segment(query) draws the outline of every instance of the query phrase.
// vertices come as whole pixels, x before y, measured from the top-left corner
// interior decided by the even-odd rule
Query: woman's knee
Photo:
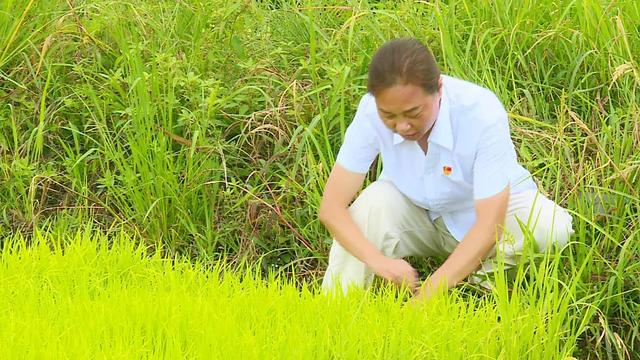
[[[378,180],[366,187],[349,208],[349,210],[353,216],[357,216],[359,214],[368,214],[372,212],[383,215],[384,212],[394,209],[401,200],[404,195],[391,182]]]
[[[376,181],[368,186],[358,197],[350,207],[349,211],[354,221],[358,226],[367,240],[374,244],[378,249],[382,250],[386,246],[392,246],[388,244],[390,234],[394,231],[396,222],[398,221],[398,214],[402,213],[402,206],[403,196],[397,188],[389,182],[383,181]]]
[[[524,209],[513,214],[507,220],[507,227],[511,227],[511,232],[516,237],[520,237],[519,241],[523,243],[527,237],[533,238],[535,242],[538,251],[543,252],[549,249],[553,246],[561,247],[568,243],[570,237],[574,232],[572,228],[572,218],[566,210],[557,205],[552,201],[547,199],[543,199],[540,204],[536,204],[533,208]]]
[[[560,248],[567,244],[571,235],[574,232],[572,228],[572,218],[566,210],[554,204],[554,209],[552,210],[542,212],[536,228],[534,230],[534,236],[538,243],[540,250],[544,251],[555,245]]]

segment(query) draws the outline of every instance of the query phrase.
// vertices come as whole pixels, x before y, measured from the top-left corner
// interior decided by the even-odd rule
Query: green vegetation
[[[403,306],[390,286],[375,294],[360,291],[337,297],[316,296],[312,290],[272,276],[262,281],[259,269],[249,266],[240,272],[229,269],[220,262],[212,266],[179,258],[167,259],[157,255],[149,256],[143,247],[133,245],[133,239],[123,234],[108,239],[86,230],[64,238],[36,233],[29,248],[16,238],[4,246],[0,271],[0,300],[3,304],[0,326],[0,358],[69,359],[98,358],[309,359],[410,359],[414,358],[467,359],[471,357],[517,359],[565,358],[575,341],[574,332],[568,330],[565,323],[568,296],[549,291],[529,305],[521,292],[510,297],[506,291],[498,291],[485,299],[457,294],[447,297],[441,296],[424,308]]]
[[[3,0],[0,4],[0,242],[23,238],[33,241],[42,230],[53,244],[77,232],[107,242],[99,233],[83,232],[87,224],[116,239],[124,232],[158,256],[212,264],[222,259],[231,266],[257,262],[261,276],[276,272],[298,287],[315,286],[325,267],[330,239],[315,216],[321,193],[344,132],[365,89],[367,65],[374,50],[388,38],[410,35],[430,45],[445,73],[480,83],[497,93],[511,115],[512,134],[522,163],[533,173],[544,192],[573,213],[576,233],[561,256],[521,266],[513,293],[477,295],[461,287],[426,310],[431,323],[403,308],[387,291],[366,300],[360,317],[353,316],[354,300],[331,303],[285,286],[281,291],[256,287],[254,300],[240,292],[227,304],[255,309],[268,300],[293,305],[290,326],[301,328],[284,336],[283,320],[254,322],[256,335],[236,338],[246,350],[263,342],[285,356],[295,357],[286,344],[308,344],[295,337],[317,326],[309,346],[319,358],[360,351],[375,357],[437,356],[419,345],[440,341],[453,359],[484,352],[492,358],[553,358],[571,354],[579,359],[637,359],[640,352],[640,126],[640,5],[636,0],[608,1],[348,1],[137,1],[123,0],[67,1]],[[121,266],[108,273],[110,256],[94,257],[103,276],[91,279],[91,268],[79,260],[53,263],[60,255],[15,258],[2,252],[2,299],[13,305],[3,307],[1,327],[3,344],[24,344],[16,349],[65,349],[64,339],[87,343],[74,345],[78,355],[101,352],[99,338],[128,325],[130,334],[158,330],[156,343],[130,337],[110,350],[132,347],[178,355],[190,345],[178,342],[201,330],[192,321],[215,317],[222,308],[197,301],[217,286],[233,297],[233,286],[206,282],[189,270],[184,281],[161,279],[162,265],[132,265],[143,275],[120,281],[157,307],[181,303],[195,304],[175,316],[141,307],[154,320],[128,324],[121,313],[136,308],[129,292],[96,281],[128,274]],[[114,319],[110,333],[88,337],[68,337],[72,316],[85,317],[92,300],[106,305],[109,291],[123,300],[105,307],[104,319]],[[70,317],[54,311],[42,329],[18,319],[39,318],[54,307],[79,304]],[[468,330],[469,342],[444,343],[456,328]],[[38,297],[44,283],[60,291],[58,300]],[[153,297],[154,282],[177,292],[162,299]],[[329,320],[343,318],[344,334],[334,336]],[[373,330],[374,336],[343,335],[360,327]],[[206,339],[192,350],[195,355],[209,345]],[[77,325],[98,327],[100,317]],[[250,331],[246,326],[240,319],[235,333]],[[78,296],[68,288],[75,282],[81,288]],[[497,313],[514,321],[497,322]],[[216,335],[215,325],[201,325]]]

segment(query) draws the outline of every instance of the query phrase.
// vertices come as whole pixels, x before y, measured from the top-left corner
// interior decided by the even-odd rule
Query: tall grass
[[[555,277],[570,288],[571,304],[566,315],[567,323],[582,324],[577,344],[583,358],[630,358],[640,352],[640,241],[640,153],[639,93],[640,7],[637,1],[442,1],[426,2],[308,1],[136,1],[5,1],[0,9],[0,239],[19,233],[27,235],[52,223],[57,233],[73,232],[93,222],[106,232],[125,229],[167,256],[184,255],[194,260],[225,256],[232,262],[262,258],[262,271],[274,269],[293,278],[314,281],[323,272],[330,242],[326,230],[317,222],[316,211],[333,159],[365,86],[366,67],[376,47],[393,36],[416,36],[431,46],[444,72],[485,85],[497,93],[510,113],[512,134],[521,160],[548,195],[573,213],[576,232]],[[547,296],[546,278],[534,274],[545,269],[527,268],[537,288],[528,302],[538,307],[537,296]],[[381,164],[369,176],[374,180]]]

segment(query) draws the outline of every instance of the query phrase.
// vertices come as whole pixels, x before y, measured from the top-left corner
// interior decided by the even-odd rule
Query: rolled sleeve
[[[506,113],[505,112],[499,121],[489,124],[485,127],[478,144],[475,160],[473,166],[473,194],[474,200],[482,199],[490,197],[504,190],[510,183],[510,169],[517,161],[514,147],[510,136],[508,122]]]
[[[379,152],[379,144],[376,138],[376,134],[370,123],[371,119],[367,115],[367,106],[369,105],[370,95],[365,95],[361,100],[353,120],[346,130],[344,139],[337,156],[336,162],[348,170],[358,173],[366,173],[375,159]]]

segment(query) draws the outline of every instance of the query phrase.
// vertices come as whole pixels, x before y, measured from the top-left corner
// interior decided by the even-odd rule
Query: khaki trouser
[[[445,258],[456,248],[458,242],[448,231],[441,217],[432,222],[426,210],[415,205],[391,183],[386,181],[376,181],[368,186],[353,203],[348,210],[367,239],[371,242],[386,256],[394,258],[403,258],[409,256],[433,256]],[[517,264],[519,256],[523,249],[525,236],[521,227],[521,223],[535,240],[539,251],[544,251],[554,244],[561,246],[567,243],[569,236],[574,233],[571,226],[572,218],[568,212],[535,190],[510,195],[505,221],[505,231],[497,245],[504,256],[504,267],[508,268]],[[348,252],[334,239],[329,256],[329,263],[321,286],[325,293],[334,288],[340,286],[345,294],[350,286],[367,288],[371,285],[374,274],[370,268]],[[470,281],[489,288],[491,284],[486,281],[486,275],[497,268],[495,245],[483,262],[479,270],[470,277]]]

